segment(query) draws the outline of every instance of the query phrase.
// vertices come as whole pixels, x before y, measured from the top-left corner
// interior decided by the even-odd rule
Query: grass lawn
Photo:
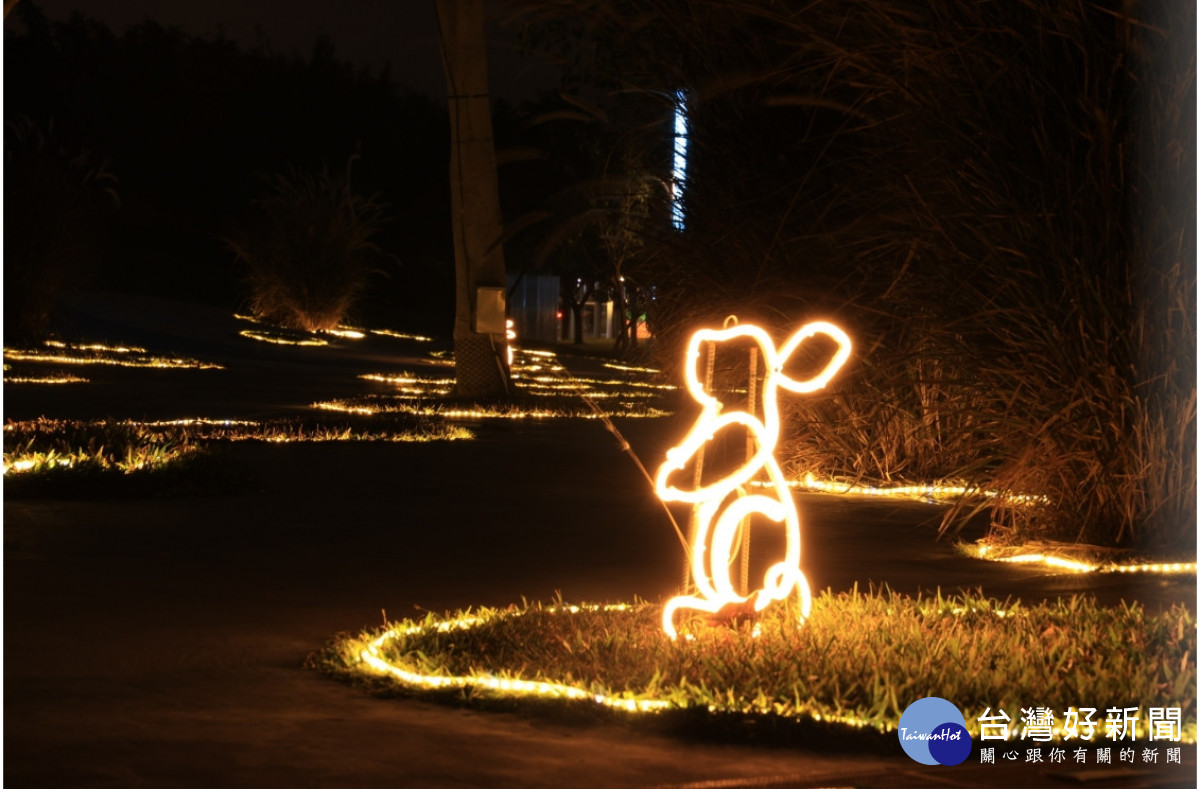
[[[1182,605],[1153,616],[1137,604],[1107,609],[1082,596],[1039,605],[997,601],[979,595],[906,597],[885,589],[818,596],[805,626],[797,628],[794,609],[769,608],[758,622],[693,622],[677,642],[662,634],[659,605],[584,606],[527,604],[502,610],[485,609],[398,623],[332,643],[314,662],[319,669],[346,679],[369,682],[377,691],[431,696],[460,703],[494,703],[501,698],[522,709],[562,709],[564,704],[696,718],[697,713],[721,722],[785,730],[790,727],[844,734],[849,727],[866,736],[889,734],[907,705],[919,698],[938,695],[958,705],[974,738],[980,734],[979,718],[1002,709],[1012,718],[1012,736],[1020,734],[1022,709],[1045,707],[1057,712],[1053,738],[1063,740],[1062,717],[1069,708],[1095,707],[1096,741],[1104,745],[1106,709],[1139,706],[1138,741],[1146,740],[1149,708],[1180,708],[1182,740],[1196,741],[1196,622]]]

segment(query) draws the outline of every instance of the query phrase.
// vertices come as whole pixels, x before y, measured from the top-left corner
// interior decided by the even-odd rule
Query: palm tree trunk
[[[508,394],[508,371],[506,362],[504,312],[505,273],[494,145],[492,138],[482,0],[437,0],[439,36],[446,80],[451,127],[451,158],[450,167],[456,276],[456,312],[454,330],[457,393],[463,396],[500,399]]]

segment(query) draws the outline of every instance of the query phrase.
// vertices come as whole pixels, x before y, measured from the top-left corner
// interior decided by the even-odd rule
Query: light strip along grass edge
[[[797,704],[785,714],[765,696],[748,704],[698,704],[691,700],[681,703],[630,690],[612,691],[594,683],[592,690],[550,678],[526,679],[515,672],[489,671],[473,666],[468,674],[455,675],[426,666],[424,670],[403,661],[390,662],[383,652],[390,642],[412,637],[477,628],[483,624],[521,617],[534,608],[466,612],[441,618],[430,616],[422,623],[407,621],[355,639],[345,639],[340,646],[349,673],[390,678],[417,695],[447,690],[482,691],[498,698],[571,701],[631,713],[707,710],[710,714],[729,716],[768,716],[795,723],[814,722],[837,727],[874,730],[881,734],[895,732],[895,723],[839,714],[835,704]],[[535,609],[542,613],[619,612],[641,607],[658,608],[649,604],[571,605],[561,604]],[[1056,723],[1052,739],[1087,746],[1106,745],[1103,717],[1097,723],[1096,734],[1090,741],[1064,737],[1064,729]],[[1023,607],[1019,602],[1009,608],[970,608],[974,611],[989,610],[998,618],[1035,614],[1038,607]],[[1196,741],[1195,709],[1185,710],[1181,742],[1192,744]],[[951,598],[944,598],[939,594],[932,613],[966,614],[967,610],[953,607]],[[966,710],[968,732],[979,738],[979,724],[972,714],[988,714],[981,710]],[[1135,606],[1121,609],[1127,615],[1132,614],[1141,621],[1141,609]],[[1137,729],[1142,740],[1146,737],[1144,713]],[[1015,714],[1011,739],[1015,739],[1021,723]],[[1190,622],[1194,649],[1194,620],[1185,611],[1182,617]],[[1096,700],[1080,699],[1077,705],[1084,706]],[[1190,681],[1194,698],[1195,675],[1193,670]],[[985,607],[996,601],[982,601]]]

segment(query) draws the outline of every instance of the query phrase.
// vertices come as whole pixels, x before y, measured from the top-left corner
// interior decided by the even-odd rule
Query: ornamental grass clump
[[[352,192],[348,171],[345,175],[330,173],[327,168],[318,175],[293,170],[267,177],[268,194],[254,202],[260,213],[257,224],[226,243],[240,261],[246,265],[251,309],[256,318],[285,327],[307,331],[332,330],[342,323],[361,294],[383,253],[372,241],[382,227],[384,207],[375,197],[364,197]]]
[[[470,439],[474,434],[460,426],[418,417],[396,417],[383,424],[365,424],[360,420],[321,420],[287,419],[263,421],[206,419],[202,418],[148,422],[109,420],[92,421],[40,419],[8,422],[4,428],[5,466],[28,465],[23,459],[36,457],[89,459],[103,467],[126,472],[164,463],[208,444],[241,442],[288,443],[421,442]]]
[[[1187,551],[1195,520],[1195,310],[1194,144],[1190,144],[1194,70],[1175,31],[1194,10],[1133,6],[1137,19],[1083,4],[935,4],[933,13],[913,24],[886,4],[862,21],[880,45],[855,61],[861,77],[870,77],[881,101],[902,100],[906,109],[889,119],[894,137],[860,177],[869,188],[860,208],[900,219],[878,237],[858,239],[857,261],[883,266],[886,291],[851,294],[858,303],[887,316],[863,319],[865,338],[859,389],[808,417],[809,446],[844,446],[842,469],[880,479],[961,478],[980,488],[1045,500],[1034,508],[1004,496],[985,502],[963,501],[948,514],[945,526],[952,529],[980,508],[990,510],[994,535],[1011,540],[1048,538]],[[901,87],[889,75],[902,62],[906,79]],[[844,445],[847,425],[859,448]]]
[[[411,674],[383,679],[383,687],[420,693],[434,690],[421,677],[461,678],[451,697],[460,701],[515,694],[490,686],[505,678],[567,685],[588,692],[581,705],[607,697],[718,716],[810,724],[815,721],[881,732],[891,731],[907,705],[918,698],[938,695],[961,708],[973,737],[986,710],[1006,709],[1018,728],[1021,709],[1042,706],[1061,712],[1086,705],[1102,712],[1110,707],[1140,706],[1143,740],[1149,707],[1180,707],[1182,738],[1196,740],[1196,622],[1183,605],[1153,615],[1136,604],[1106,608],[1082,596],[1036,605],[999,601],[974,594],[906,597],[885,589],[818,596],[802,628],[790,606],[769,607],[757,622],[693,623],[680,629],[687,637],[672,641],[661,631],[661,606],[642,603],[617,607],[532,604],[389,624],[381,630],[337,641],[316,662],[325,670],[348,679],[379,676],[361,657],[374,641],[387,664]],[[546,699],[522,692],[518,696],[533,706]],[[548,693],[555,704],[561,704],[563,693]]]
[[[20,422],[10,422],[4,426],[4,474],[36,475],[69,470],[77,474],[104,472],[126,474],[159,468],[198,451],[199,447],[185,435],[154,430],[136,424],[111,420],[95,422],[39,419]]]
[[[159,495],[165,493],[229,492],[246,488],[241,468],[217,449],[235,442],[284,443],[374,442],[417,443],[473,439],[473,432],[438,419],[399,416],[369,426],[354,420],[289,420],[255,421],[192,419],[150,422],[107,420],[96,421],[39,419],[7,422],[4,427],[3,469],[6,495],[10,497]]]

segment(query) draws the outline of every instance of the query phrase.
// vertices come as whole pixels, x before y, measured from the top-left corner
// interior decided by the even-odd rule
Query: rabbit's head
[[[701,407],[696,423],[680,444],[668,451],[666,460],[658,471],[656,486],[660,497],[668,501],[696,502],[722,498],[749,481],[773,456],[779,430],[777,390],[780,386],[790,392],[805,393],[823,388],[849,358],[851,343],[842,329],[825,322],[814,322],[800,327],[778,351],[773,341],[763,329],[752,325],[736,325],[720,329],[701,329],[694,334],[688,344],[684,377],[687,390]],[[702,350],[706,343],[722,344],[748,341],[757,345],[766,365],[761,394],[761,418],[744,410],[726,410],[726,405],[706,385],[701,370],[703,358]],[[698,452],[722,435],[740,428],[749,435],[754,451],[749,459],[708,484],[700,485],[684,479],[688,475],[680,473],[693,463]],[[831,338],[837,346],[833,356],[817,374],[795,379],[783,371],[804,342],[819,333]]]

